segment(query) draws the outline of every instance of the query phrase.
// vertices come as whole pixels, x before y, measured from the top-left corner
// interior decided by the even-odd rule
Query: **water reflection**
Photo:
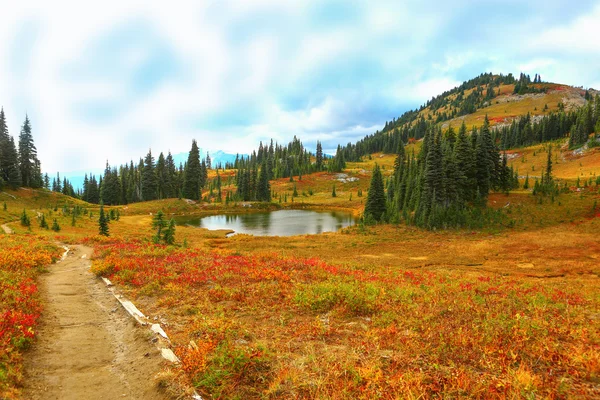
[[[239,233],[243,233],[261,236],[288,236],[306,234],[317,234],[335,231],[355,224],[355,219],[351,214],[335,212],[321,212],[301,210],[280,210],[272,212],[240,214],[229,214],[189,218],[179,218],[175,221],[180,225],[187,225],[196,226],[212,230],[223,229],[229,229]]]

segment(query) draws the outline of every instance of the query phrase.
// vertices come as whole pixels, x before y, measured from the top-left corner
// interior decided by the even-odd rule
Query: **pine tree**
[[[99,228],[99,234],[103,236],[109,236],[108,218],[107,217],[104,211],[104,207],[101,203],[100,207],[99,220],[98,218]]]
[[[323,167],[323,153],[322,146],[320,142],[321,141],[317,141],[316,150],[316,167],[317,171],[321,171]]]
[[[257,200],[260,201],[267,202],[271,201],[271,189],[268,177],[267,164],[266,159],[263,160],[260,172],[257,193]]]
[[[366,221],[371,219],[374,221],[381,221],[386,212],[386,201],[383,180],[380,168],[377,163],[375,164],[366,201],[364,215]]]
[[[458,174],[457,179],[457,189],[459,197],[466,202],[471,201],[474,197],[473,187],[475,174],[474,167],[474,154],[472,145],[468,141],[466,126],[463,122],[460,129],[454,149],[455,156]]]
[[[157,199],[158,190],[158,186],[157,177],[155,169],[154,159],[150,149],[144,160],[144,164],[141,177],[142,197],[144,201],[154,200]]]
[[[167,198],[166,193],[166,182],[167,178],[166,161],[164,156],[162,152],[161,152],[157,161],[156,165],[157,185],[158,195],[158,199],[162,199]]]
[[[9,134],[3,107],[0,111],[0,181],[3,181],[7,185],[14,189],[22,185],[22,181],[20,172],[18,154],[14,140]]]
[[[164,216],[163,211],[159,210],[154,217],[152,222],[152,226],[155,230],[156,228],[156,233],[153,239],[155,243],[159,243],[162,240],[163,236],[163,229],[167,226],[167,222],[164,220]]]
[[[196,141],[193,139],[191,149],[189,153],[188,158],[184,172],[183,195],[186,199],[199,200],[200,196],[201,182],[202,174],[200,161],[199,150]]]
[[[51,229],[56,232],[59,232],[61,229],[56,218],[54,218],[53,223]]]
[[[30,219],[26,212],[26,210],[24,209],[22,214],[21,215],[20,222],[22,226],[30,227]]]
[[[172,218],[169,222],[167,229],[165,229],[163,237],[163,241],[167,244],[172,246],[175,242],[175,222]]]
[[[45,218],[45,215],[43,214],[42,213],[39,224],[40,228],[44,229],[48,229],[48,224]]]
[[[28,187],[41,187],[41,172],[39,169],[39,161],[37,158],[37,150],[34,144],[31,132],[31,125],[27,115],[19,137],[19,160],[21,177],[23,186]]]

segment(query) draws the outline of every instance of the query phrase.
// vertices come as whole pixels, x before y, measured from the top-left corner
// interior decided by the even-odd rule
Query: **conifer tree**
[[[378,164],[375,164],[366,201],[364,214],[366,222],[371,219],[374,221],[381,221],[386,211],[386,200],[382,175]]]
[[[322,146],[320,142],[321,141],[317,141],[316,150],[316,167],[317,171],[321,171],[323,167],[323,153]]]
[[[193,140],[191,149],[189,153],[188,158],[184,172],[183,195],[186,199],[198,200],[200,195],[202,173],[198,146],[195,140]]]
[[[166,193],[166,182],[167,178],[166,161],[164,156],[162,152],[161,152],[156,163],[157,187],[158,195],[158,199],[162,199],[167,198]]]
[[[48,229],[48,224],[45,218],[45,215],[43,214],[42,213],[39,224],[40,228],[44,229]]]
[[[99,228],[99,234],[103,236],[109,236],[108,218],[105,213],[103,204],[101,204],[100,207],[99,220],[98,218]]]
[[[14,189],[22,185],[19,163],[18,154],[13,138],[9,134],[4,111],[2,107],[0,110],[0,181]]]
[[[53,223],[51,229],[56,232],[59,232],[61,229],[56,218],[54,218]]]
[[[23,213],[21,215],[20,222],[22,226],[30,227],[30,219],[28,215],[27,214],[25,209],[23,209]]]
[[[164,232],[163,239],[164,242],[169,245],[173,245],[175,242],[175,223],[174,219],[170,219],[170,220],[167,227]]]
[[[458,174],[457,177],[457,189],[459,197],[464,201],[471,201],[473,198],[473,187],[475,179],[474,162],[474,152],[467,136],[467,129],[463,120],[455,145],[454,150]]]
[[[167,222],[164,220],[164,216],[163,211],[159,210],[154,217],[152,222],[152,226],[155,230],[156,228],[156,233],[153,239],[155,243],[159,243],[162,240],[163,236],[163,229],[167,226]]]
[[[267,164],[266,159],[263,160],[260,172],[257,193],[257,200],[260,201],[267,202],[271,201],[271,189],[268,177]]]
[[[144,160],[144,164],[141,177],[142,197],[144,201],[154,200],[157,199],[157,195],[158,187],[157,177],[155,169],[154,159],[150,149]]]
[[[19,136],[19,161],[21,177],[23,186],[36,188],[41,186],[42,181],[39,161],[37,158],[37,150],[35,146],[31,132],[31,125],[27,115]]]

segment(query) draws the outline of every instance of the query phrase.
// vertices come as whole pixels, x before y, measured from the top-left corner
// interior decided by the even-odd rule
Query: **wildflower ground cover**
[[[284,257],[267,253],[245,255],[222,250],[204,250],[169,247],[138,241],[125,242],[115,239],[96,244],[96,259],[93,269],[129,291],[145,308],[166,321],[186,378],[201,392],[214,398],[410,398],[443,396],[496,398],[530,396],[588,398],[597,395],[600,376],[600,333],[597,322],[600,299],[594,289],[595,283],[585,279],[553,280],[529,280],[493,274],[409,270],[393,267],[366,268],[359,265],[338,265],[313,258]]]
[[[32,235],[23,236],[11,235],[0,235],[0,398],[11,398],[17,393],[14,387],[18,385],[22,378],[22,361],[23,351],[28,348],[36,334],[36,324],[42,310],[35,279],[37,275],[43,271],[43,267],[55,261],[60,255],[60,249],[40,237]]]

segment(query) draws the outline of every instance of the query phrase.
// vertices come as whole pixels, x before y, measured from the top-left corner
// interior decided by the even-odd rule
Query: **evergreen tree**
[[[266,159],[263,159],[259,177],[257,193],[257,200],[260,201],[267,202],[271,201],[271,189],[268,176],[267,165]]]
[[[0,110],[0,181],[14,189],[22,185],[19,163],[18,154],[13,138],[9,134],[4,111],[2,107]]]
[[[167,229],[165,229],[163,237],[163,241],[167,244],[172,246],[175,242],[175,222],[172,218],[169,222]]]
[[[463,122],[459,131],[456,143],[454,149],[456,164],[458,173],[457,180],[457,189],[459,198],[465,201],[471,201],[474,197],[474,193],[473,188],[475,179],[474,160],[474,153],[472,145],[469,142],[465,123]]]
[[[156,228],[156,233],[153,239],[155,243],[159,243],[162,240],[163,236],[163,229],[167,226],[167,222],[164,220],[164,216],[163,211],[159,210],[154,217],[152,222],[152,226],[155,230]]]
[[[39,168],[39,161],[37,158],[37,150],[34,144],[31,132],[31,125],[27,115],[19,137],[19,159],[21,178],[23,186],[36,188],[41,186],[41,172]]]
[[[42,213],[39,223],[40,228],[44,229],[48,229],[48,224],[45,218],[45,215],[43,214]]]
[[[371,219],[375,221],[381,221],[386,211],[386,200],[382,175],[378,164],[375,165],[372,176],[365,206],[364,216],[367,221]]]
[[[26,212],[26,210],[24,209],[22,214],[21,215],[20,222],[22,226],[29,227],[30,225],[30,219]]]
[[[321,171],[323,167],[323,153],[322,146],[320,142],[321,141],[317,141],[316,150],[316,167],[317,171]]]
[[[59,232],[61,229],[56,218],[54,218],[53,223],[51,229],[56,232]]]
[[[198,146],[195,140],[193,140],[191,149],[189,153],[188,158],[184,172],[183,195],[186,198],[194,200],[199,200],[200,196],[202,173]]]
[[[98,218],[99,228],[99,234],[103,236],[109,236],[108,218],[105,213],[104,211],[104,207],[101,203],[100,207],[99,220]]]
[[[144,201],[148,201],[157,199],[158,189],[157,175],[155,170],[154,159],[151,153],[150,149],[144,160],[144,165],[143,167],[141,179],[142,197]]]
[[[158,195],[158,199],[162,199],[167,198],[166,193],[166,182],[167,178],[166,161],[164,156],[162,152],[159,155],[156,165],[157,185]]]

